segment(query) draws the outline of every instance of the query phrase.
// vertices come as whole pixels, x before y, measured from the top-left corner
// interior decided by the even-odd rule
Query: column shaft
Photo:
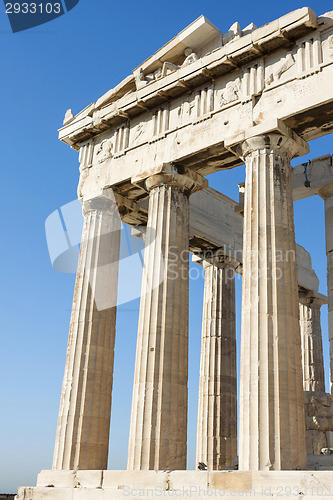
[[[189,195],[194,181],[184,175],[161,175],[147,178],[146,185],[150,192],[148,221],[138,331],[129,444],[128,470],[155,469],[185,469],[187,450],[187,390],[188,368],[188,301]]]
[[[333,394],[333,187],[331,187],[330,196],[327,196],[325,200],[325,217],[326,239],[327,268],[327,285],[328,307],[328,321],[329,331],[330,353],[330,386],[332,396]]]
[[[242,146],[246,162],[246,176],[244,222],[243,280],[240,394],[240,425],[239,470],[273,470],[306,468],[306,447],[301,352],[299,322],[295,235],[290,172],[290,155],[294,144],[292,140],[277,133],[248,139]]]
[[[320,189],[318,193],[324,200],[325,204],[325,222],[326,244],[327,266],[327,287],[328,309],[328,324],[330,348],[330,392],[333,397],[333,184],[330,184]]]
[[[84,222],[71,319],[65,371],[60,406],[55,448],[53,468],[58,470],[87,469],[107,469],[113,372],[118,274],[118,266],[120,239],[120,222],[116,205],[107,195],[84,203]]]
[[[302,352],[303,378],[303,387],[304,391],[314,391],[325,392],[324,362],[323,357],[323,351],[321,325],[321,318],[320,309],[323,302],[315,298],[300,297],[299,307],[300,319],[300,325]]]
[[[233,457],[237,456],[237,384],[236,351],[235,308],[235,284],[234,269],[219,267],[204,262],[205,274],[205,282],[202,327],[201,356],[200,368],[197,437],[196,462],[204,462],[210,470],[220,470],[225,466],[231,466]]]

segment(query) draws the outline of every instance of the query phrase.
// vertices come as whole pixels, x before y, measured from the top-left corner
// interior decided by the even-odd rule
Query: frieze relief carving
[[[190,119],[194,109],[195,105],[195,104],[194,100],[186,100],[179,106],[178,111],[178,115],[180,122],[180,124],[187,123]]]
[[[158,109],[142,118],[136,117],[129,122],[115,130],[112,138],[105,139],[95,147],[95,163],[102,163],[107,160],[124,154],[128,147],[135,147],[163,138],[166,133],[189,123],[195,124],[211,117],[213,112],[235,105],[239,102],[252,104],[252,113],[257,114],[261,111],[259,104],[263,91],[285,82],[285,80],[299,77],[303,78],[308,74],[315,72],[322,58],[322,44],[326,53],[333,57],[333,35],[331,25],[324,33],[315,33],[300,40],[292,52],[282,49],[271,58],[261,57],[236,69],[231,73],[207,82],[207,86],[183,95],[184,102],[179,99],[177,103],[165,101]],[[164,60],[164,63],[158,61],[143,71],[142,69],[136,77],[146,85],[198,60],[198,54],[201,55],[200,49],[195,48],[196,52],[191,49],[185,49],[183,63],[179,65]],[[235,38],[245,35],[246,30],[240,34],[237,22],[229,35]],[[253,124],[261,122],[253,116]],[[249,32],[256,29],[254,25],[250,25]],[[177,62],[182,61],[182,55],[178,56]],[[259,110],[254,113],[256,105]]]
[[[295,64],[295,60],[292,54],[288,53],[285,58],[279,61],[279,63],[272,67],[272,69],[268,75],[268,76],[264,82],[268,85],[278,82],[283,74],[289,70]]]
[[[236,78],[236,80],[227,83],[224,89],[221,93],[219,103],[221,107],[235,101],[239,100],[241,97],[241,82],[240,78]]]
[[[140,137],[141,139],[144,132],[145,127],[145,123],[144,122],[140,122],[140,123],[131,129],[131,140],[130,142],[132,146],[134,146],[138,144]]]
[[[112,139],[105,139],[97,146],[96,157],[99,163],[101,163],[108,159],[113,157],[113,151],[114,145]]]
[[[78,199],[81,199],[83,196],[83,188],[87,179],[89,175],[89,169],[87,168],[81,169],[81,166],[80,168],[80,176],[78,185],[77,190]]]

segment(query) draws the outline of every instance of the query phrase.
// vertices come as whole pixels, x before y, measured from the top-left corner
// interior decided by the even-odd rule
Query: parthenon
[[[116,87],[75,115],[69,109],[59,132],[60,140],[79,152],[80,172],[78,198],[82,204],[84,219],[52,470],[39,473],[36,487],[20,487],[17,500],[62,499],[116,499],[124,496],[124,486],[144,491],[156,488],[185,497],[188,489],[196,499],[202,496],[197,488],[221,490],[226,498],[237,497],[231,490],[252,490],[257,493],[270,486],[273,497],[282,486],[299,488],[299,497],[316,497],[313,487],[332,488],[333,480],[333,414],[333,159],[329,153],[292,168],[290,161],[309,152],[309,141],[333,132],[333,11],[318,17],[310,8],[301,8],[259,28],[252,23],[242,30],[237,22],[224,34],[202,15],[138,67]],[[121,222],[132,227],[133,234],[144,240],[145,247],[128,452],[127,471],[107,471],[112,392]],[[189,258],[205,269],[196,453],[197,471],[186,470],[187,442],[187,414],[189,283]],[[327,297],[319,292],[319,284],[308,251],[295,243],[293,202],[314,195],[324,199],[327,265]],[[233,200],[208,186],[208,174],[246,165],[246,182],[239,186],[239,200]],[[242,275],[242,317],[239,410],[237,388],[235,308],[235,273]],[[325,391],[323,350],[320,318],[322,305],[328,303],[331,393]]]

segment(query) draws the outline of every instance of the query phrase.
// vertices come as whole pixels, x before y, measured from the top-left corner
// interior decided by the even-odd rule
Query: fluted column
[[[306,467],[306,448],[302,366],[300,337],[294,220],[290,174],[290,159],[301,145],[303,155],[307,151],[306,144],[299,138],[292,139],[277,132],[247,139],[242,143],[242,151],[246,164],[246,176],[244,218],[243,281],[240,389],[240,415],[239,470],[287,470]]]
[[[225,466],[231,466],[233,457],[237,457],[237,380],[236,357],[235,304],[235,282],[234,269],[230,267],[223,267],[207,261],[202,261],[205,272],[204,299],[203,308],[200,370],[197,433],[196,464],[203,461],[209,470],[221,470]]]
[[[326,302],[320,297],[312,296],[306,293],[299,292],[299,306],[300,326],[302,353],[303,377],[303,387],[304,391],[314,391],[325,392],[325,387],[324,366],[320,308]]]
[[[328,308],[328,323],[329,331],[330,353],[330,386],[331,395],[333,395],[333,184],[320,189],[319,194],[325,201],[325,219],[326,241],[327,269],[327,286]]]
[[[128,463],[128,470],[155,469],[186,469],[187,441],[187,391],[188,369],[188,286],[189,224],[189,196],[191,191],[206,186],[205,180],[199,176],[192,176],[175,173],[155,175],[146,179],[146,187],[149,192],[149,208],[140,309],[129,442]]]
[[[57,470],[96,469],[107,469],[110,421],[115,335],[117,290],[118,282],[118,266],[121,226],[116,204],[111,190],[107,190],[100,196],[83,203],[84,222],[73,303],[64,379],[63,383],[55,447],[53,468]]]

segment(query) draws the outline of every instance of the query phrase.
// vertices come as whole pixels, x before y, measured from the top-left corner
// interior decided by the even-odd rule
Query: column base
[[[17,500],[117,500],[125,497],[158,498],[165,497],[201,499],[203,497],[221,497],[228,499],[243,498],[249,496],[265,497],[274,496],[291,496],[295,498],[320,498],[324,497],[333,498],[333,473],[327,470],[305,471],[272,471],[268,472],[258,471],[249,472],[231,471],[108,471],[43,471],[38,475],[37,487],[30,488],[26,487],[19,488]],[[333,458],[322,455],[322,459],[330,460],[330,470],[333,471]]]

